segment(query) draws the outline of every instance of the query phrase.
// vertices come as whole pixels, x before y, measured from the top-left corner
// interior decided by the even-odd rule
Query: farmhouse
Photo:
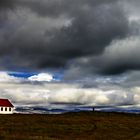
[[[14,107],[11,102],[7,99],[0,99],[0,114],[13,114]]]

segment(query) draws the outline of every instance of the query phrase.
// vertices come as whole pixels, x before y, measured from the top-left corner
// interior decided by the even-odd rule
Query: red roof
[[[0,99],[0,106],[5,107],[14,107],[8,99]]]

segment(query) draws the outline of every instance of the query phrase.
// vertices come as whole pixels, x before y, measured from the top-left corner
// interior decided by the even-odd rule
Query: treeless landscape
[[[0,139],[3,140],[58,140],[63,139],[70,140],[68,139],[75,140],[129,140],[139,140],[140,138],[140,115],[132,114],[118,113],[114,113],[92,112],[79,112],[77,113],[69,113],[53,115],[52,114],[48,115],[30,114],[26,115],[24,114],[2,115],[0,115]]]

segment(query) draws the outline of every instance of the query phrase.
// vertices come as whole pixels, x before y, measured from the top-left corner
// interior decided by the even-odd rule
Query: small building
[[[13,114],[14,108],[14,107],[11,102],[7,99],[0,99],[0,114]]]

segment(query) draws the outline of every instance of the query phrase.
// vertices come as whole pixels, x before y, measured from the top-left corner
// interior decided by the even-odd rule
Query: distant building
[[[14,107],[11,102],[7,99],[0,99],[0,114],[13,114]]]

